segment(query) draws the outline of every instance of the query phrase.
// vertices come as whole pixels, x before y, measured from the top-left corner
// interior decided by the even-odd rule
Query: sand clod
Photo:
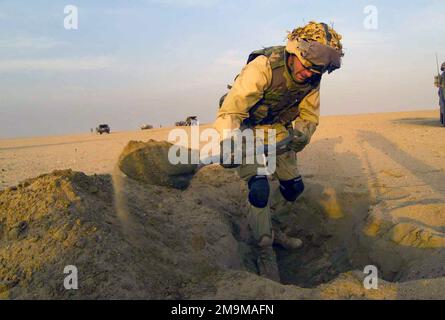
[[[186,164],[171,164],[168,157],[169,151],[173,145],[168,142],[151,140],[147,142],[130,141],[124,149],[119,157],[118,164],[119,168],[129,177],[135,180],[155,185],[172,187],[179,189],[185,189],[189,184],[198,165]],[[190,154],[190,149],[181,148],[184,153]]]

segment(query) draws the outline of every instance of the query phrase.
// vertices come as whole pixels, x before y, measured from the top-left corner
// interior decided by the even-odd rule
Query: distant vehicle
[[[193,126],[198,125],[198,117],[196,116],[190,116],[184,121],[179,121],[174,124],[177,126]]]
[[[111,129],[110,128],[108,124],[101,124],[97,127],[96,128],[96,133],[102,134],[105,133],[110,134]]]
[[[145,125],[141,125],[140,128],[142,130],[146,130],[154,128],[152,127],[154,126],[147,124],[143,124]]]

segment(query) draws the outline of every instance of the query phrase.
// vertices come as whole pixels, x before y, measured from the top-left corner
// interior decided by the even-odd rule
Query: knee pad
[[[248,181],[249,193],[248,198],[250,203],[254,206],[258,208],[265,208],[267,205],[270,192],[269,182],[266,176],[254,176]]]
[[[291,180],[284,181],[280,180],[280,189],[281,193],[286,200],[290,202],[294,202],[301,195],[304,190],[304,184],[301,176],[299,176]]]

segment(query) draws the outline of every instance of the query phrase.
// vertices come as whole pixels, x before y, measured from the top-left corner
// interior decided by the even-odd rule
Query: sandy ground
[[[298,157],[307,190],[297,202],[280,207],[271,195],[275,224],[288,229],[289,233],[303,239],[304,247],[294,253],[276,247],[281,279],[281,284],[257,276],[252,247],[246,225],[246,187],[234,172],[215,165],[199,170],[186,191],[141,184],[128,178],[111,176],[118,156],[129,140],[166,139],[169,129],[116,133],[102,136],[86,135],[0,140],[0,212],[0,298],[121,298],[342,299],[445,299],[445,160],[445,128],[439,126],[438,111],[413,112],[327,117],[323,117],[310,145]],[[61,286],[63,265],[78,265],[85,281],[78,292],[66,292]],[[365,290],[363,286],[363,267],[374,264],[379,270],[379,290]],[[69,169],[86,173],[60,171],[33,179],[12,188],[20,181],[59,169]],[[271,181],[276,193],[277,182]]]
[[[15,184],[19,181],[56,169],[65,169],[70,168],[90,174],[111,173],[118,156],[129,140],[140,140],[157,139],[162,140],[167,138],[169,129],[153,129],[145,131],[123,132],[113,132],[109,135],[84,134],[60,136],[38,137],[19,139],[0,139],[0,189]]]

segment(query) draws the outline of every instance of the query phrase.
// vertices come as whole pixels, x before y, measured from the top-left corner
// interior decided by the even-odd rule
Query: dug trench
[[[144,184],[122,176],[117,180],[109,175],[87,175],[69,170],[57,171],[28,180],[0,192],[0,294],[2,298],[17,299],[33,298],[48,299],[60,298],[113,299],[196,299],[231,298],[235,299],[374,298],[418,298],[443,297],[443,272],[441,260],[443,252],[440,248],[411,248],[387,241],[384,234],[375,239],[370,231],[375,225],[374,209],[381,209],[380,204],[370,202],[366,189],[352,193],[344,189],[327,188],[310,176],[305,177],[307,188],[304,194],[296,203],[280,207],[274,204],[275,223],[293,235],[301,237],[305,244],[299,251],[291,252],[276,247],[282,284],[257,276],[253,249],[246,220],[246,187],[234,172],[215,165],[199,170],[185,191]],[[382,289],[372,293],[363,288],[363,266],[373,264],[379,268]],[[66,265],[75,265],[79,271],[79,290],[66,290],[63,284],[66,276],[63,272]],[[417,282],[423,278],[433,278],[429,284]]]

